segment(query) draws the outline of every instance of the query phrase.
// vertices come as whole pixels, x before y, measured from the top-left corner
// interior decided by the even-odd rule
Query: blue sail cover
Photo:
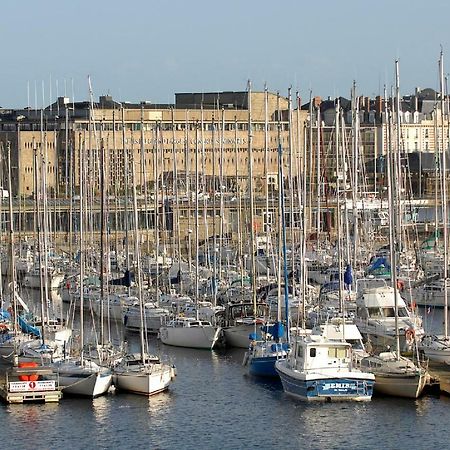
[[[347,265],[344,275],[344,282],[348,289],[353,283],[353,280],[352,269],[351,265]]]
[[[366,271],[370,273],[378,269],[385,269],[390,270],[390,264],[388,260],[384,257],[379,257],[374,260]]]
[[[262,327],[262,331],[271,335],[273,339],[273,340],[277,341],[283,337],[285,333],[285,329],[284,325],[280,322],[276,322],[276,323],[270,326],[266,326]]]
[[[38,328],[28,324],[26,320],[19,316],[18,318],[18,322],[21,329],[24,333],[31,334],[37,337],[41,336],[40,330]]]

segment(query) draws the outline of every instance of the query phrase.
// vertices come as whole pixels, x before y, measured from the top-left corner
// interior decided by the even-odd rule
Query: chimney
[[[383,100],[381,96],[377,96],[375,100],[375,108],[377,115],[381,115],[381,114],[383,107]]]

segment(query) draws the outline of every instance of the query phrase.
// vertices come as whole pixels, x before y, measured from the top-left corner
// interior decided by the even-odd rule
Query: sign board
[[[56,384],[55,380],[42,380],[38,381],[31,381],[9,382],[9,392],[23,392],[46,391],[51,391],[56,389]]]

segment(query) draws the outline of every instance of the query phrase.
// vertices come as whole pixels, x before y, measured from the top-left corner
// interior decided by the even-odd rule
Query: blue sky
[[[251,78],[254,90],[262,90],[266,81],[270,91],[285,93],[290,85],[306,100],[310,91],[323,97],[340,95],[348,97],[353,80],[357,81],[358,93],[371,96],[382,93],[383,85],[392,86],[394,78],[394,61],[399,58],[401,93],[411,93],[416,86],[438,88],[437,64],[441,44],[450,73],[450,35],[448,28],[450,0],[435,0],[428,2],[413,0],[328,0],[316,1],[294,0],[230,0],[226,1],[182,0],[163,1],[145,0],[122,1],[114,0],[22,0],[2,2],[0,17],[1,48],[0,105],[4,107],[22,107],[28,104],[27,85],[30,91],[30,106],[42,106],[42,84],[46,103],[58,93],[71,95],[73,81],[75,100],[88,99],[88,74],[91,78],[95,97],[108,93],[118,100],[131,101],[174,102],[174,92],[199,92],[245,89],[247,80]]]

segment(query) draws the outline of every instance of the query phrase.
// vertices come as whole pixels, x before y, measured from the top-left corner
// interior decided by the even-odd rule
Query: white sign
[[[44,380],[40,381],[34,381],[12,382],[9,383],[9,392],[22,392],[45,391],[50,391],[56,389],[56,384],[54,380]]]

